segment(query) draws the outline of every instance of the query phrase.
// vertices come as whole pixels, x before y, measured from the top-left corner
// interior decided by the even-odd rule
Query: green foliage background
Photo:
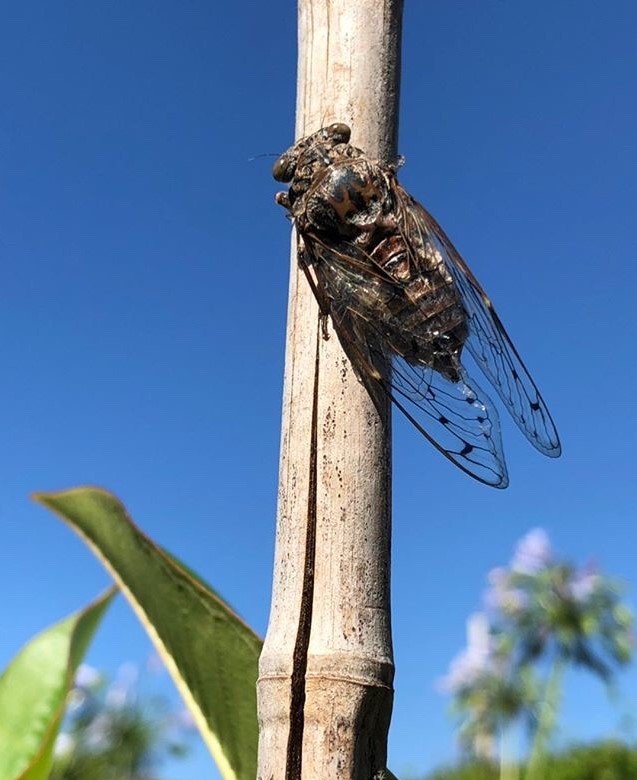
[[[592,745],[576,746],[559,753],[547,756],[545,766],[545,777],[549,780],[637,780],[637,745],[629,745],[618,742],[609,741]],[[426,776],[425,780],[500,780],[500,768],[481,763],[472,763],[458,767],[437,770]],[[524,780],[524,768],[520,776]]]

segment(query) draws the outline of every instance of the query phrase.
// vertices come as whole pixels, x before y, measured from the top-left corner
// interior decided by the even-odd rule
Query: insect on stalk
[[[530,443],[548,457],[560,456],[561,447],[556,428],[544,401],[482,287],[435,219],[398,183],[395,166],[380,164],[349,143],[350,127],[336,122],[300,140],[275,161],[273,178],[290,185],[288,191],[278,193],[275,201],[286,209],[294,221],[299,238],[298,260],[309,280],[323,316],[329,315],[340,341],[359,377],[368,386],[379,386],[414,425],[446,457],[467,474],[488,485],[503,488],[509,485],[497,410],[461,361],[467,350]],[[388,376],[382,375],[375,367],[389,357],[392,366]]]

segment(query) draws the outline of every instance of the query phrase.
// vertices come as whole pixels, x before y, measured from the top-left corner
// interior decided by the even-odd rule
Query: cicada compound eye
[[[286,183],[291,181],[293,177],[296,163],[296,159],[290,157],[286,152],[276,161],[273,167],[272,172],[274,179],[281,182]]]
[[[336,143],[348,143],[351,136],[351,129],[346,123],[335,123],[330,125],[328,129],[329,135],[333,138]]]

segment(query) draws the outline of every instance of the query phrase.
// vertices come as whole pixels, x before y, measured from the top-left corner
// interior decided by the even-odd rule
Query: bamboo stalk
[[[327,341],[320,335],[318,307],[303,275],[299,273],[293,237],[289,299],[275,563],[270,621],[261,658],[258,697],[260,731],[258,776],[261,780],[344,779],[368,780],[385,767],[392,699],[393,663],[390,620],[390,421],[387,401],[375,404],[352,370],[330,325]],[[299,0],[299,46],[296,138],[337,120],[352,126],[352,141],[371,157],[392,162],[396,154],[402,0]]]

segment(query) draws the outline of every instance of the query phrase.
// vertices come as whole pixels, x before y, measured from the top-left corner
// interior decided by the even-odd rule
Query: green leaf
[[[0,780],[43,780],[48,776],[52,761],[54,743],[63,717],[66,697],[73,683],[75,672],[102,617],[117,590],[112,588],[89,606],[47,629],[33,639],[19,652],[0,677]]]
[[[83,539],[114,578],[149,634],[192,713],[202,735],[225,780],[253,780],[256,774],[258,730],[256,706],[256,682],[261,640],[216,593],[190,570],[154,543],[133,524],[120,500],[102,489],[85,487],[52,494],[37,494],[36,500],[62,517]]]

